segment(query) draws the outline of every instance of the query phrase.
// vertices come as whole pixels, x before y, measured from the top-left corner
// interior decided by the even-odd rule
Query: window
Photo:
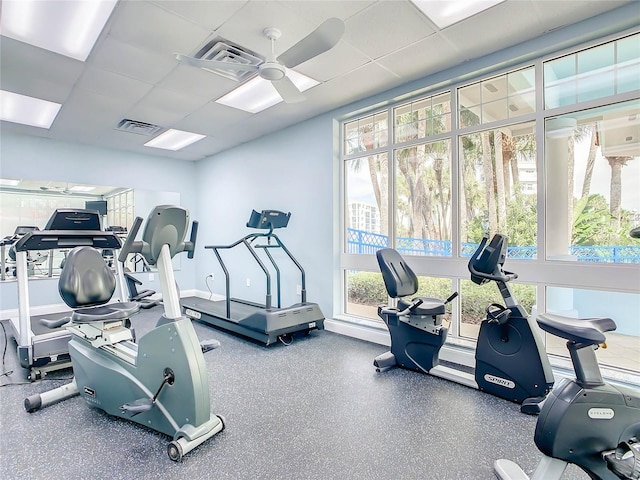
[[[545,108],[549,109],[605,97],[640,89],[640,33],[631,36],[545,62],[544,67],[544,84]]]
[[[480,81],[458,89],[459,128],[470,127],[511,118],[534,112],[535,108],[535,85],[534,68],[530,67]]]
[[[547,258],[551,260],[571,260],[605,263],[640,263],[640,244],[629,237],[628,232],[638,224],[637,215],[640,209],[640,101],[636,100],[572,113],[547,119],[545,123],[547,179],[547,207],[546,220],[547,242]]]
[[[484,234],[504,233],[509,237],[509,244],[518,248],[510,248],[509,256],[521,259],[531,259],[536,253],[537,226],[536,161],[536,140],[534,130],[534,121],[460,136],[459,140],[461,161],[460,190],[460,211],[461,251],[463,255],[471,255]]]
[[[627,349],[640,335],[628,313],[638,311],[637,265],[640,261],[640,243],[627,233],[640,224],[640,33],[569,52],[561,52],[549,59],[539,58],[531,64],[457,84],[452,80],[446,91],[434,91],[431,96],[421,94],[343,123],[342,153],[346,247],[341,259],[344,282],[345,313],[377,319],[376,305],[386,297],[373,254],[378,248],[393,247],[403,254],[421,280],[420,295],[445,298],[456,288],[461,294],[453,303],[448,341],[464,345],[474,342],[487,304],[504,302],[494,285],[477,286],[469,280],[466,263],[484,235],[505,234],[509,237],[507,269],[535,281],[510,284],[515,296],[528,312],[547,311],[576,316],[611,316],[619,325],[619,331],[609,337],[618,354],[599,353],[603,364],[619,370],[640,372],[636,351]],[[547,337],[549,352],[566,358],[569,354],[557,338]],[[635,362],[623,360],[629,350],[636,353]]]

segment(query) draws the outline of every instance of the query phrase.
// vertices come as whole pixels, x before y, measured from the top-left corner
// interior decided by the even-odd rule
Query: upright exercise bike
[[[391,350],[377,357],[373,364],[380,371],[396,366],[434,375],[470,386],[522,405],[521,409],[524,413],[537,414],[540,410],[540,404],[553,385],[553,374],[540,337],[533,321],[522,306],[518,304],[508,284],[510,280],[517,278],[516,274],[502,270],[506,257],[507,237],[497,233],[488,244],[485,236],[469,262],[472,282],[480,284],[495,280],[506,306],[494,304],[487,308],[487,318],[481,322],[475,356],[476,361],[474,374],[439,364],[439,353],[446,340],[449,326],[443,322],[446,305],[457,296],[457,292],[444,301],[436,298],[417,297],[411,300],[403,298],[415,294],[419,288],[417,276],[398,252],[392,249],[382,249],[377,252],[377,258],[389,297],[398,299],[398,308],[379,307],[378,314],[387,324],[391,337]]]
[[[548,395],[536,424],[534,441],[543,456],[530,480],[554,480],[560,479],[568,463],[576,464],[594,480],[639,479],[640,477],[640,391],[603,382],[595,352],[599,345],[605,343],[605,333],[616,329],[616,323],[610,318],[575,319],[551,314],[540,314],[536,320],[543,330],[567,340],[567,345],[576,375],[575,379],[562,378]],[[509,460],[502,459],[495,462],[494,469],[496,476],[502,480],[529,480],[529,478],[517,464]]]
[[[59,290],[65,302],[74,309],[68,329],[71,333],[69,351],[75,376],[72,382],[50,391],[28,397],[24,402],[27,412],[34,412],[51,404],[80,394],[90,406],[101,409],[111,415],[130,420],[172,437],[167,449],[171,460],[180,461],[185,454],[224,429],[223,418],[211,414],[208,378],[202,349],[190,320],[182,315],[171,262],[172,257],[185,250],[193,258],[198,222],[192,224],[190,241],[185,241],[189,220],[189,211],[177,206],[158,206],[149,215],[141,241],[134,241],[143,219],[136,218],[119,256],[121,262],[130,253],[140,252],[150,265],[157,265],[163,297],[164,314],[153,329],[133,343],[132,331],[124,326],[123,319],[139,311],[136,303],[107,304],[115,289],[116,279],[97,249],[89,247],[77,247],[70,252],[60,277]]]

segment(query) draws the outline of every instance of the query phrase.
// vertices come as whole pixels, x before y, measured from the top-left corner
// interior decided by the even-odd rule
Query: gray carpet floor
[[[30,414],[23,409],[23,398],[64,384],[72,375],[71,368],[50,374],[44,380],[23,383],[25,376],[17,364],[14,338],[9,338],[3,369],[14,373],[0,377],[0,478],[7,479],[272,479],[493,479],[492,464],[497,457],[517,460],[528,473],[534,469],[540,456],[532,440],[536,418],[521,414],[516,404],[431,376],[399,369],[376,373],[371,361],[387,348],[321,330],[296,340],[289,347],[281,344],[265,347],[194,322],[199,339],[218,338],[222,347],[205,354],[213,412],[226,418],[226,429],[185,456],[181,463],[172,462],[165,453],[170,438],[138,425],[89,408],[79,396]],[[133,324],[139,337],[151,328],[162,312],[159,306],[133,317]],[[570,465],[563,478],[575,480],[589,479],[585,473]]]

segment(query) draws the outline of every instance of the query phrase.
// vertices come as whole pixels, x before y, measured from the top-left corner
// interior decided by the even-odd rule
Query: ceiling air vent
[[[217,36],[206,42],[204,46],[195,53],[194,57],[199,59],[212,60],[247,65],[257,66],[264,62],[265,58],[257,53],[233,43],[221,37]],[[240,82],[256,74],[256,71],[245,71],[229,70],[218,68],[206,68],[204,69],[224,77]]]
[[[139,135],[150,136],[154,135],[163,129],[164,127],[139,121],[132,120],[128,119],[123,119],[117,124],[116,130],[118,130]]]

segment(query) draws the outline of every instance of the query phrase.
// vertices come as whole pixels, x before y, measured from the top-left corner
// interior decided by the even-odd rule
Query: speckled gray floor
[[[493,479],[492,462],[499,457],[515,459],[530,473],[540,457],[532,441],[536,418],[520,414],[518,405],[433,377],[399,369],[377,374],[371,361],[386,348],[323,331],[295,341],[291,346],[278,345],[264,347],[197,323],[193,324],[200,339],[217,338],[222,347],[206,354],[213,412],[225,416],[227,429],[185,456],[181,463],[173,463],[166,454],[168,438],[145,428],[88,408],[79,396],[29,415],[23,410],[23,398],[65,383],[55,379],[26,384],[0,388],[0,478],[37,480],[76,479],[369,479]],[[15,342],[10,337],[5,369],[17,372],[0,380],[3,384],[21,381],[22,372],[16,370]],[[151,327],[161,312],[158,307],[135,316],[133,322],[139,336]],[[575,467],[570,467],[563,478],[574,480],[589,478]],[[71,369],[50,376],[71,377]]]

